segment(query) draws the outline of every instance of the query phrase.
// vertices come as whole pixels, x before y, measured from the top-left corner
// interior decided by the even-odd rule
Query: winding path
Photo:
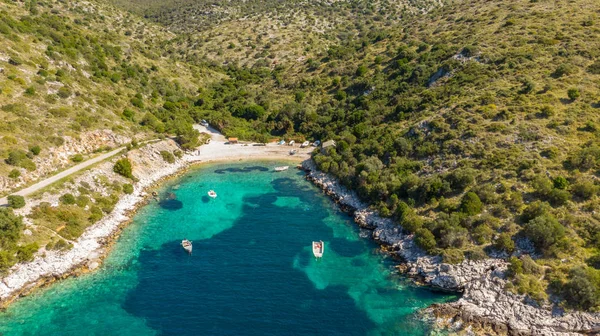
[[[100,162],[117,154],[124,150],[127,147],[123,146],[93,158],[80,163],[59,173],[48,178],[38,182],[28,187],[15,192],[10,195],[19,195],[25,197],[34,193],[74,173],[84,169],[96,163]],[[0,206],[8,206],[7,196],[0,199]]]

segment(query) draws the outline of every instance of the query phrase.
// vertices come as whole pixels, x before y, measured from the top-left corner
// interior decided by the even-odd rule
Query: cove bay
[[[130,225],[126,227],[98,271],[54,284],[18,301],[0,315],[0,334],[12,335],[311,335],[324,333],[335,335],[423,335],[429,326],[416,313],[431,304],[453,300],[457,296],[438,293],[411,285],[410,281],[394,272],[394,262],[381,253],[377,245],[328,199],[296,169],[276,173],[272,168],[282,163],[257,161],[231,164],[209,164],[196,168],[164,185],[159,191],[160,201],[152,200],[138,211]],[[311,241],[325,242],[324,257],[317,260],[312,256]],[[193,255],[187,255],[180,245],[181,239],[190,239],[194,245]],[[219,195],[213,199],[206,195],[212,189]]]

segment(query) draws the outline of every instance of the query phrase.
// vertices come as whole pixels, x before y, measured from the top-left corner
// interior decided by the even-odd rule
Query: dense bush
[[[24,197],[19,195],[9,195],[7,198],[9,207],[14,208],[22,208],[24,207],[26,203]]]
[[[127,184],[123,184],[122,188],[124,193],[127,194],[132,194],[134,190],[133,185],[131,184],[125,183]]]
[[[460,207],[460,211],[468,215],[474,215],[480,213],[482,209],[483,204],[478,196],[473,192],[468,192],[463,196]]]
[[[530,220],[524,225],[523,230],[524,235],[530,239],[533,242],[537,249],[543,252],[547,252],[549,248],[558,243],[564,238],[566,233],[565,229],[552,215],[544,214]]]
[[[8,177],[14,179],[15,179],[21,176],[21,172],[17,169],[13,169],[9,172]]]
[[[116,173],[128,178],[133,178],[132,171],[132,166],[130,160],[127,158],[123,158],[119,160],[118,160],[113,167],[113,171]]]
[[[428,229],[424,228],[419,228],[415,233],[415,241],[417,245],[423,249],[428,252],[433,252],[436,246],[436,241],[434,236]]]
[[[571,270],[569,274],[569,279],[563,287],[563,295],[570,307],[587,310],[600,305],[600,271],[589,268],[578,267]]]

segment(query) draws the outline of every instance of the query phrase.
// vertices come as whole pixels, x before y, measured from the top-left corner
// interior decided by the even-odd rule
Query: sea
[[[6,311],[0,313],[0,334],[5,335],[366,335],[429,335],[433,329],[418,311],[432,304],[456,300],[457,296],[416,286],[394,269],[395,261],[385,255],[369,237],[369,231],[361,231],[348,215],[340,211],[331,200],[304,178],[304,173],[292,167],[285,172],[275,172],[274,167],[289,164],[284,162],[257,161],[220,164],[204,164],[165,184],[158,190],[160,201],[153,200],[137,212],[131,224],[126,227],[97,271],[57,282],[13,303]],[[313,256],[311,246],[312,241],[324,241],[324,256],[318,259]],[[190,256],[180,245],[184,238],[193,242],[193,252]],[[207,197],[209,189],[218,193],[216,198]]]

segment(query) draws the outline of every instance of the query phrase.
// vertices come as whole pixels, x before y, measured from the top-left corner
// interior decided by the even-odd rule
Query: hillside
[[[542,301],[558,297],[567,298],[566,307],[597,310],[600,303],[599,243],[600,227],[597,216],[599,152],[597,147],[600,65],[597,15],[600,7],[595,1],[530,1],[461,1],[396,20],[352,21],[336,28],[354,38],[330,39],[332,31],[313,32],[315,40],[328,40],[309,52],[312,57],[293,59],[284,55],[303,53],[295,43],[284,43],[289,50],[270,50],[272,45],[264,42],[258,52],[281,62],[242,61],[229,63],[227,56],[236,59],[236,48],[213,59],[210,35],[215,37],[223,47],[228,30],[250,37],[246,22],[231,20],[195,34],[210,42],[194,45],[174,40],[174,48],[183,47],[179,58],[193,64],[205,64],[228,75],[231,80],[200,92],[200,113],[228,134],[251,138],[279,136],[283,138],[337,140],[337,147],[314,157],[320,169],[336,176],[386,216],[394,217],[406,231],[415,232],[421,247],[451,263],[494,256],[511,259],[512,290]],[[275,27],[274,36],[287,36],[286,27]]]
[[[180,1],[164,3],[120,0],[114,3],[132,12],[128,14],[109,5],[92,3],[23,5],[3,4],[0,44],[6,45],[1,86],[4,158],[14,149],[29,150],[32,146],[51,147],[56,137],[81,134],[87,130],[108,129],[125,137],[177,133],[183,145],[195,138],[189,123],[205,118],[228,136],[265,141],[280,139],[336,140],[336,146],[313,155],[319,170],[333,175],[386,217],[392,217],[404,231],[414,233],[418,244],[429,253],[441,255],[446,263],[459,263],[465,259],[504,258],[510,262],[508,290],[527,295],[536,302],[560,302],[563,308],[600,311],[600,244],[599,191],[600,147],[598,140],[600,99],[600,2],[589,0],[565,1],[491,0],[379,2],[357,1],[308,2],[286,1]],[[24,175],[30,164],[23,152],[15,164],[0,164],[0,175],[7,176],[16,165]],[[64,14],[62,18],[48,14],[56,10]],[[41,119],[49,124],[37,126]]]
[[[0,156],[8,159],[0,163],[0,194],[51,173],[59,167],[65,167],[81,159],[76,154],[91,154],[106,147],[122,145],[134,138],[138,140],[155,137],[155,133],[177,133],[177,120],[193,121],[187,117],[175,117],[174,108],[166,113],[163,107],[166,101],[176,102],[194,96],[199,86],[215,78],[212,73],[201,68],[174,62],[160,46],[176,36],[162,28],[148,24],[130,14],[126,14],[106,5],[92,2],[80,2],[73,4],[50,2],[2,3],[0,9],[0,112],[1,125]]]

